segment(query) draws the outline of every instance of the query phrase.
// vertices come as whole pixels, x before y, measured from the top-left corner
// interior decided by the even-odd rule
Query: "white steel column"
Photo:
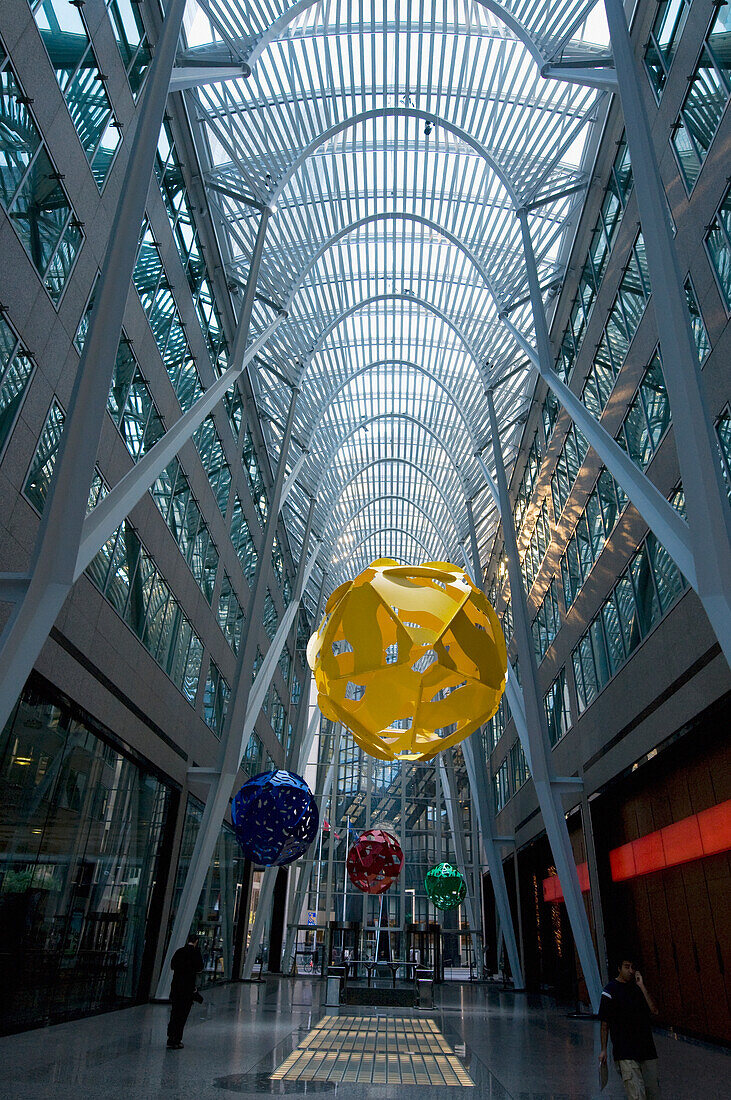
[[[307,561],[308,552],[315,506],[315,499],[311,497],[303,539],[301,556],[291,604],[287,610],[293,614],[283,618],[265,659],[271,657],[271,671],[265,669],[265,662],[260,669],[256,679],[265,674],[261,685],[257,684],[252,692],[252,705],[248,708],[242,744],[249,735],[263,702],[264,694],[268,687],[281,651],[284,645],[301,600],[303,592],[316,560],[317,552]],[[269,914],[278,867],[268,867],[265,872],[262,887],[262,892],[266,884],[267,892],[264,907],[261,896],[242,972],[244,980],[251,977],[257,952],[260,946],[266,920]],[[291,432],[292,419],[290,414],[286,425]],[[278,470],[279,493],[282,483]],[[296,392],[291,403],[294,408]],[[283,440],[283,457],[285,452]],[[271,879],[271,891],[269,885]]]
[[[503,864],[495,837],[493,806],[481,727],[463,742],[461,746],[476,810],[486,863],[490,872],[495,901],[499,916],[499,928],[502,932],[513,978],[515,989],[524,989],[524,975],[516,942],[509,898]],[[480,562],[472,504],[467,500],[471,552],[476,583],[484,593],[483,574]],[[524,712],[520,687],[509,672],[509,678],[519,699],[525,728]],[[499,959],[499,938],[497,946]]]
[[[268,581],[271,574],[271,552],[279,517],[279,500],[283,483],[298,394],[296,389],[292,395],[271,498],[267,522],[259,551],[258,566],[253,590],[247,609],[248,630],[245,643],[240,648],[228,709],[222,734],[218,766],[212,777],[212,781],[161,972],[156,994],[157,999],[167,999],[171,982],[170,963],[174,951],[184,943],[189,931],[215,845],[235,784],[244,750],[252,704],[261,692],[262,684],[267,672],[262,664],[256,679],[256,692],[251,687],[258,642],[258,628],[261,621]],[[271,677],[276,660],[271,661],[273,642],[265,657],[265,663],[271,663]],[[288,612],[297,607],[294,597]],[[284,620],[277,633],[282,632]],[[303,560],[307,549],[303,546]]]
[[[288,932],[284,955],[283,972],[287,972],[292,960],[292,954],[295,948],[296,925],[303,907],[305,897],[309,884],[309,863],[303,863],[299,869],[299,875],[292,911],[292,919]],[[319,834],[322,835],[324,810],[332,788],[338,749],[343,726],[339,723],[333,723],[333,755],[324,782],[321,795],[319,797]]]
[[[553,770],[544,711],[528,614],[522,575],[492,392],[488,390],[486,395],[491,428],[499,507],[508,566],[515,637],[522,676],[522,684],[527,724],[528,743],[523,747],[530,752],[530,768],[544,823],[564,896],[566,907],[590,1000],[594,1010],[598,1010],[601,986],[596,957],[560,795],[571,781],[556,778]],[[580,790],[581,780],[573,784]]]
[[[0,640],[0,729],[4,725],[73,584],[77,555],[124,315],[167,96],[186,0],[170,0],[140,105],[119,202],[112,225],[85,344],[68,407],[66,421],[28,575],[9,585],[18,600]]]
[[[454,768],[452,749],[438,754],[437,760],[445,799],[448,820],[452,834],[456,858],[460,869],[468,886],[465,903],[475,958],[480,959],[479,944],[479,933],[481,929],[481,921],[477,918],[481,911],[480,899],[474,897],[474,878],[467,873],[466,847],[463,836],[461,815],[459,813],[459,795]],[[478,853],[472,852],[474,861]]]
[[[673,430],[684,492],[696,577],[695,588],[727,659],[731,665],[731,510],[722,476],[717,441],[705,400],[701,371],[692,331],[682,274],[668,220],[665,192],[660,175],[622,0],[604,0],[622,107],[643,237],[646,251],[664,375],[672,416]]]
[[[494,815],[492,811],[492,794],[487,783],[487,774],[480,728],[461,744],[471,789],[473,793],[485,858],[490,874],[502,934],[505,944],[515,988],[521,989],[525,988],[524,976],[515,936],[510,904],[502,859],[499,852],[494,830]]]

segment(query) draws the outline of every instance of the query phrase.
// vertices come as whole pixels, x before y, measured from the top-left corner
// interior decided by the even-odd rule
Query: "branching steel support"
[[[547,325],[540,289],[536,264],[526,211],[518,209],[530,293],[533,319],[536,337],[536,348],[532,347],[509,321],[505,322],[540,374],[615,479],[622,487],[632,503],[669,553],[692,586],[696,587],[695,569],[688,526],[679,514],[573,392],[554,372]]]
[[[77,556],[115,361],[155,157],[186,0],[170,0],[141,101],[118,206],[112,226],[85,343],[72,392],[54,474],[34,550],[27,589],[20,595],[0,641],[0,728],[3,727],[73,584]]]
[[[481,729],[477,729],[461,746],[477,815],[485,858],[490,873],[501,933],[504,939],[515,988],[524,988],[524,976],[515,937],[509,897],[503,864],[495,838],[494,817],[491,791],[488,782],[488,772]],[[484,591],[472,504],[467,500],[470,541],[475,583]],[[513,686],[512,694],[517,696],[525,730],[525,718],[520,687],[509,673],[508,680]],[[520,732],[516,718],[516,729]]]
[[[722,476],[716,436],[705,400],[701,371],[692,329],[682,273],[667,216],[666,199],[639,80],[638,63],[633,49],[622,0],[604,0],[625,124],[625,130],[647,259],[666,387],[670,404],[677,455],[681,474],[696,577],[694,586],[729,664],[731,660],[731,509]]]
[[[464,901],[475,956],[480,976],[483,959],[479,947],[481,927],[481,899],[473,896],[474,877],[466,874],[468,863],[467,854],[461,819],[459,812],[459,795],[454,768],[452,750],[438,754],[437,760],[444,794],[448,820],[451,832],[458,866],[462,868],[468,887]],[[472,855],[476,859],[477,853]]]
[[[515,989],[523,989],[525,985],[523,970],[515,937],[514,926],[502,859],[495,839],[494,818],[491,799],[492,795],[487,782],[488,777],[481,730],[477,729],[461,746],[479,825],[485,860],[490,874],[501,931],[505,944]]]
[[[267,673],[263,664],[252,687],[254,664],[258,647],[258,625],[262,620],[265,596],[272,566],[271,559],[273,542],[279,518],[279,500],[283,484],[298,395],[298,391],[293,391],[269,507],[268,518],[259,552],[257,573],[247,612],[247,621],[251,626],[240,649],[227,713],[222,734],[217,773],[211,785],[173,926],[158,985],[156,996],[160,999],[168,997],[171,979],[170,964],[173,952],[183,944],[190,928],[218,835],[231,797],[248,736],[247,729],[253,704],[259,695]],[[271,664],[270,677],[277,659],[270,661],[275,642],[266,653],[264,664]],[[285,620],[290,616],[286,615],[278,630],[282,635],[281,645],[286,639]],[[294,597],[288,611],[296,610],[297,604]],[[303,545],[303,560],[307,550]]]
[[[296,925],[303,907],[306,893],[309,885],[309,862],[301,865],[291,913],[290,926],[288,930],[283,959],[282,969],[285,973],[289,971],[295,946]],[[341,723],[336,723],[334,735],[336,742],[333,746],[333,754],[318,801],[319,819],[319,830],[323,829],[324,811],[333,783],[340,739],[342,735],[342,727]],[[329,918],[326,913],[326,923]]]
[[[556,780],[553,771],[546,724],[515,532],[492,392],[488,390],[486,395],[491,428],[499,507],[509,574],[514,631],[521,671],[527,730],[527,742],[523,742],[526,756],[530,755],[530,769],[561,886],[580,962],[592,1006],[597,1011],[601,992],[601,985],[595,952],[567,828],[560,793],[566,788],[566,780]]]

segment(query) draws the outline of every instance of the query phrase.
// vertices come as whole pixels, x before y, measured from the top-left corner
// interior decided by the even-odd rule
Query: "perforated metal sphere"
[[[346,864],[349,877],[355,886],[362,891],[369,894],[379,894],[385,892],[399,876],[404,860],[403,852],[397,839],[391,832],[381,828],[363,831],[356,844],[351,847]]]
[[[254,776],[243,785],[233,800],[231,810],[235,835],[245,856],[253,862],[262,866],[286,865],[294,861],[305,852],[317,835],[319,816],[316,802],[305,780],[299,775],[283,770],[273,770]]]
[[[504,636],[493,608],[462,568],[447,562],[431,562],[418,566],[401,566],[392,559],[379,559],[333,592],[327,603],[323,620],[308,644],[308,660],[318,686],[318,706],[325,717],[345,724],[363,751],[379,759],[425,760],[461,741],[495,714],[506,684],[507,660]]]
[[[425,877],[425,887],[428,896],[436,908],[446,911],[456,908],[466,896],[466,882],[461,872],[449,863],[443,862],[430,870]]]

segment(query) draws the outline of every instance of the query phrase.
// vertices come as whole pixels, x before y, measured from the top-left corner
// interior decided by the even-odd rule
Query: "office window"
[[[648,42],[645,47],[644,60],[650,82],[658,100],[661,98],[678,46],[690,7],[691,0],[661,0]]]
[[[587,708],[609,680],[621,667],[637,646],[675,602],[688,585],[667,553],[651,532],[638,549],[618,580],[595,618],[572,653],[580,712]]]
[[[81,227],[61,181],[61,177],[51,161],[30,108],[30,101],[23,91],[3,50],[0,46],[0,185],[0,201],[54,304],[58,304],[84,239]]]
[[[530,773],[521,742],[517,739],[510,748],[509,759],[510,785],[511,795],[516,793],[530,777]]]
[[[706,233],[705,243],[718,283],[727,310],[731,312],[731,188],[729,188]]]
[[[492,778],[493,787],[494,809],[496,814],[500,812],[510,798],[509,769],[508,760],[504,759],[497,772]]]
[[[278,624],[278,616],[275,604],[269,589],[267,589],[264,603],[263,616],[263,625],[270,642],[274,640]]]
[[[55,398],[51,404],[24,485],[24,495],[38,512],[42,513],[49,490],[65,422],[65,413]]]
[[[684,287],[691,320],[691,325],[700,363],[704,362],[711,350],[710,343],[705,325],[700,310],[690,276],[685,279]]]
[[[644,375],[634,399],[630,405],[617,438],[619,442],[638,466],[642,469],[646,468],[658,447],[670,423],[670,407],[665,386],[660,355],[656,352]]]
[[[504,732],[507,723],[510,719],[510,709],[504,694],[502,695],[497,711],[493,716],[485,725],[483,729],[483,739],[486,756],[489,756],[498,743]]]
[[[210,728],[220,737],[223,729],[230,691],[229,687],[212,658],[209,664],[209,669],[204,692],[203,711],[204,719]]]
[[[192,705],[195,701],[203,651],[201,642],[131,523],[126,519],[97,554],[86,570],[87,575],[142,642],[158,664],[168,675]]]
[[[108,10],[114,35],[127,76],[132,94],[136,98],[141,88],[151,60],[151,52],[139,6],[134,0],[108,0]]]
[[[25,396],[34,368],[34,363],[13,330],[0,314],[0,455],[9,438]]]
[[[241,564],[244,575],[250,586],[254,581],[256,574],[258,558],[257,551],[253,541],[248,523],[244,514],[241,502],[238,496],[234,500],[232,513],[230,533],[232,544]]]
[[[245,622],[245,614],[234,591],[228,574],[224,571],[219,598],[217,616],[222,631],[234,653],[238,653]]]
[[[280,742],[284,741],[285,709],[278,692],[275,687],[273,690],[273,698],[270,713],[270,721],[275,734]]]
[[[687,92],[671,138],[671,143],[688,191],[694,186],[714,138],[727,103],[731,89],[731,60],[728,49],[728,40],[731,33],[731,11],[727,3],[723,3],[717,10],[696,67],[689,79]]]
[[[228,504],[231,482],[231,471],[225,456],[223,446],[212,417],[209,415],[193,436],[204,467],[221,512],[225,516]]]
[[[529,449],[527,462],[518,489],[513,509],[513,513],[516,531],[519,533],[541,465],[541,453],[538,432],[536,431]]]
[[[550,744],[554,746],[567,733],[571,726],[571,720],[568,687],[566,681],[565,668],[562,668],[544,697],[544,708],[547,724]]]
[[[572,534],[568,541],[561,559],[561,574],[565,605],[567,609],[572,605],[612,532],[614,526],[627,502],[626,496],[607,470],[603,469]]]
[[[620,140],[603,201],[601,211],[596,223],[569,320],[554,369],[563,381],[569,382],[581,346],[590,314],[600,286],[633,183],[628,147],[624,135]]]
[[[252,731],[241,762],[242,769],[251,777],[262,772],[263,770],[264,751],[262,742],[256,732]]]
[[[611,309],[582,392],[582,400],[597,418],[601,417],[650,298],[650,289],[643,236],[639,234],[630,254],[615,300]]]
[[[558,598],[558,586],[555,576],[551,582],[538,609],[536,616],[532,624],[532,630],[534,645],[537,661],[540,663],[556,636],[560,628],[561,621]]]
[[[548,510],[547,498],[544,498],[541,508],[536,518],[536,522],[527,547],[524,553],[521,564],[526,591],[529,592],[538,573],[551,540],[551,531]]]
[[[572,423],[557,462],[556,468],[551,480],[551,488],[556,520],[560,517],[574,483],[588,451],[588,444],[581,432]]]
[[[187,411],[203,391],[181,317],[177,308],[159,253],[159,249],[146,218],[142,228],[138,254],[133,274],[133,282],[176,395],[183,411]]]
[[[248,475],[253,500],[256,507],[258,520],[263,527],[268,514],[268,501],[263,476],[251,434],[247,431],[244,437],[242,455],[243,463]]]
[[[169,121],[164,121],[159,138],[155,169],[181,263],[184,268],[200,325],[207,344],[213,367],[218,375],[227,367],[228,349],[223,332],[223,324],[215,299],[197,228],[194,211],[185,186],[182,170]],[[234,435],[238,437],[237,407],[230,396],[226,405]]]
[[[153,775],[137,753],[134,758],[122,746],[124,724],[114,731],[120,739],[112,745],[88,716],[58,698],[42,681],[30,680],[0,735],[0,801],[3,808],[1,897],[6,994],[0,1002],[0,1027],[7,1032],[134,1004],[147,994],[143,963],[145,948],[158,931],[147,923],[154,890],[159,890],[169,853],[163,851],[166,816],[174,806],[169,788]]]
[[[82,6],[65,0],[39,0],[31,4],[38,29],[47,51],[63,96],[98,187],[102,189],[121,139],[119,130],[105,85],[107,77],[99,68],[82,14]]]
[[[113,377],[107,404],[107,409],[119,430],[132,458],[136,461],[153,446],[164,433],[164,428],[148,386],[142,375],[131,347],[123,333],[118,347]]]
[[[731,412],[727,406],[722,413],[716,423],[716,431],[718,439],[721,458],[722,471],[730,497],[731,495]]]

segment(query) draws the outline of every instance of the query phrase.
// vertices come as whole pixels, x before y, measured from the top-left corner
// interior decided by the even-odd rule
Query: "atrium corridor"
[[[5,1067],[0,1096],[22,1100],[51,1096],[59,1100],[177,1097],[223,1100],[225,1096],[297,1095],[328,1092],[348,1100],[386,1100],[393,1098],[431,1100],[471,1086],[335,1084],[331,1081],[271,1081],[272,1074],[325,1015],[339,1011],[323,1006],[324,982],[270,978],[263,983],[229,984],[207,991],[204,1005],[195,1006],[185,1032],[185,1048],[179,1052],[164,1049],[168,1006],[151,1004],[0,1039],[0,1057]],[[474,1100],[588,1100],[592,1097],[614,1100],[622,1096],[621,1082],[612,1069],[608,1086],[600,1093],[597,1070],[598,1025],[588,1019],[576,1020],[547,998],[501,992],[495,985],[445,983],[437,993],[434,1012],[408,1011],[409,1021],[432,1020],[474,1083]],[[657,1033],[663,1100],[717,1100],[728,1095],[729,1055],[719,1048]],[[355,1009],[367,1017],[404,1016],[405,1009]]]

